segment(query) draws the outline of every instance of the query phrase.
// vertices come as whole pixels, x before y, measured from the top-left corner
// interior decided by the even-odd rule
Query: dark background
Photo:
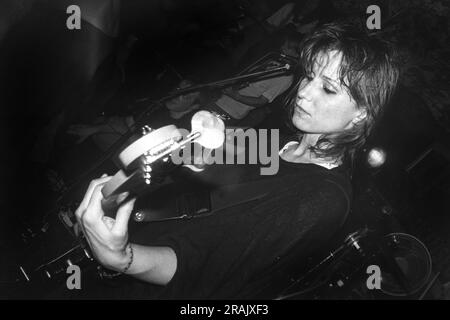
[[[20,245],[22,228],[38,226],[54,208],[63,191],[54,184],[59,178],[67,185],[78,181],[80,191],[99,172],[86,170],[103,154],[89,141],[75,148],[73,138],[64,133],[70,124],[91,121],[100,114],[127,114],[146,107],[145,103],[137,103],[138,99],[156,100],[165,95],[184,77],[203,82],[218,80],[236,74],[242,66],[235,56],[247,39],[242,26],[254,29],[254,43],[240,61],[253,61],[277,42],[276,35],[264,29],[264,20],[288,1],[165,0],[155,1],[121,1],[118,14],[109,13],[113,2],[106,2],[104,29],[82,19],[82,30],[67,30],[67,5],[79,4],[83,11],[86,1],[4,0],[0,4],[0,76],[1,142],[2,146],[0,244],[14,255]],[[378,203],[371,202],[365,197],[367,189],[362,188],[355,203],[355,211],[360,219],[376,225],[387,218],[399,224],[401,229],[419,237],[428,247],[442,282],[450,282],[450,184],[449,27],[450,9],[447,1],[386,1],[295,1],[297,12],[302,15],[300,26],[313,22],[321,23],[340,19],[365,25],[367,5],[378,4],[382,13],[380,34],[395,43],[400,52],[402,71],[400,87],[382,121],[369,141],[367,149],[373,146],[385,148],[388,156],[386,164],[380,169],[371,171],[364,167],[364,159],[360,160],[365,186],[370,183],[382,196]],[[54,139],[44,145],[38,145],[40,135],[47,136],[54,132]],[[137,39],[132,47],[127,48],[127,42]],[[381,209],[386,206],[391,209],[387,215]]]

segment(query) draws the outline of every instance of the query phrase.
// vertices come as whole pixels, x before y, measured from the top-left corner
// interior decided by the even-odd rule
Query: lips
[[[297,104],[296,103],[295,109],[297,112],[302,113],[307,115],[311,115],[307,112],[301,107]]]

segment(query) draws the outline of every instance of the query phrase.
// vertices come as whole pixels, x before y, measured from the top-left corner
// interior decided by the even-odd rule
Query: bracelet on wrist
[[[128,243],[127,247],[129,248],[130,254],[130,259],[128,263],[124,269],[123,269],[122,273],[124,274],[128,271],[132,264],[134,259],[134,255],[133,248],[131,244],[132,243]]]
[[[112,279],[124,274],[128,271],[132,264],[134,259],[134,254],[133,249],[131,245],[131,243],[128,243],[125,249],[126,252],[129,247],[130,254],[130,258],[127,264],[122,271],[120,271],[114,272],[101,266],[100,265],[97,269],[99,274],[101,278]]]

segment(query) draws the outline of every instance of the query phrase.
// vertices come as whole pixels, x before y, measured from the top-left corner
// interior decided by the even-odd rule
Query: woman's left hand
[[[104,184],[112,178],[104,175],[100,178],[92,181],[89,186],[83,199],[75,213],[79,224],[95,256],[100,263],[111,270],[122,271],[127,265],[130,258],[126,250],[128,242],[128,222],[134,205],[135,199],[128,201],[120,206],[117,212],[116,219],[105,216],[101,203],[103,197],[101,190]]]

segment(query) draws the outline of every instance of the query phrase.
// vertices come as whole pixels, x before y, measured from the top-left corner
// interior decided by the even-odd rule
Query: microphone
[[[193,171],[198,172],[205,170],[205,159],[210,157],[213,149],[221,147],[225,140],[225,127],[224,123],[220,117],[211,112],[202,110],[195,113],[191,120],[192,133],[187,137],[194,137],[192,141],[197,143],[206,149],[202,151],[194,147],[194,153],[190,163],[182,165]]]
[[[191,135],[200,135],[194,141],[198,143],[204,147],[210,149],[215,149],[221,146],[225,140],[225,126],[223,121],[219,117],[208,111],[201,110],[194,114],[191,120]]]

